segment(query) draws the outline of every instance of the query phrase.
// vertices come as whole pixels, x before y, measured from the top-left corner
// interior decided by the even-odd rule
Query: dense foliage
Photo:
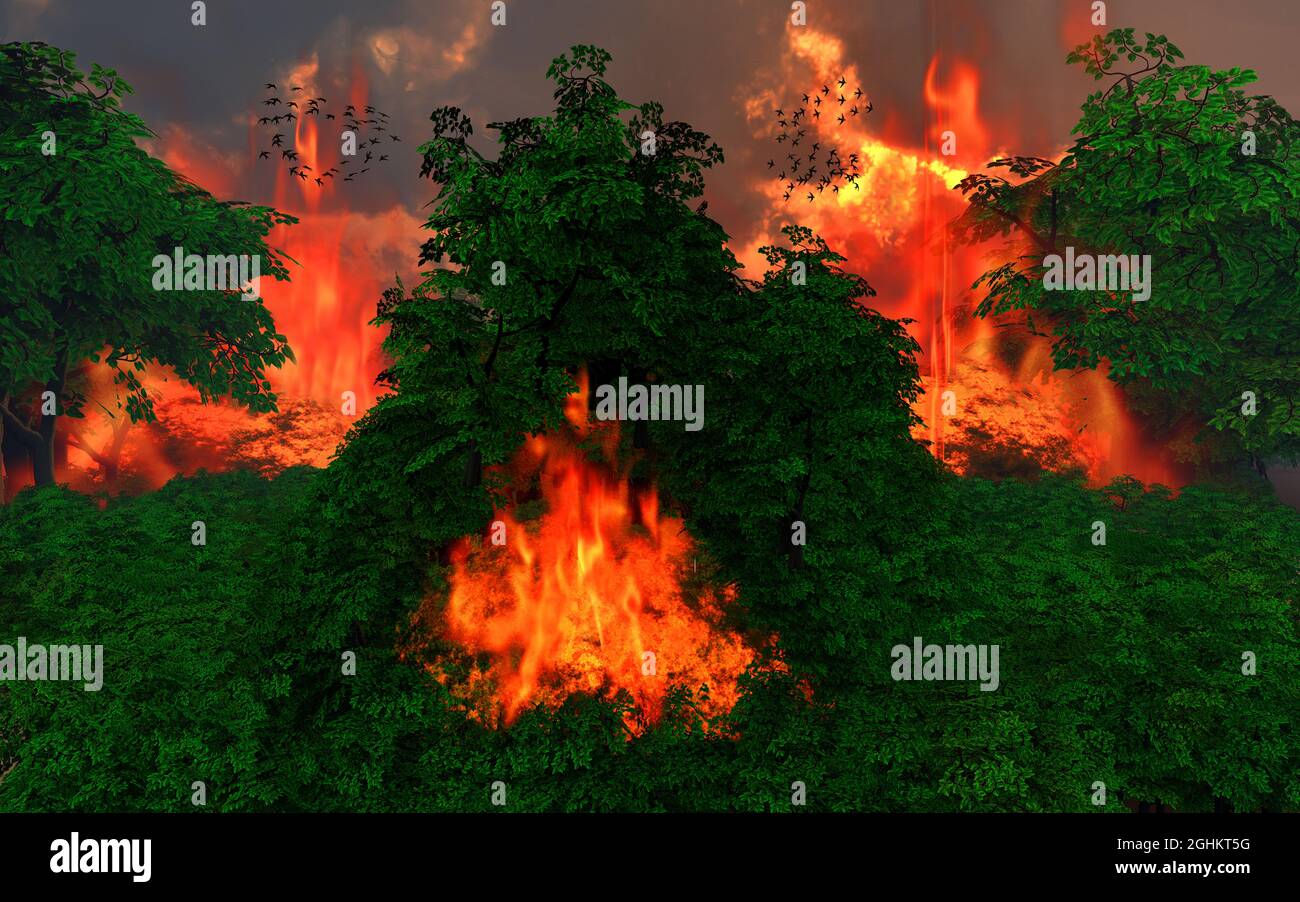
[[[508,785],[507,810],[791,810],[791,783],[807,784],[807,810],[1092,810],[1093,782],[1106,782],[1110,809],[1126,797],[1207,811],[1221,798],[1241,810],[1300,807],[1296,599],[1300,517],[1269,499],[1191,488],[1175,499],[1125,486],[1112,497],[1057,476],[1031,484],[955,478],[945,484],[944,528],[913,549],[930,567],[910,598],[912,611],[870,640],[849,636],[854,686],[814,683],[811,701],[790,674],[755,669],[725,736],[693,728],[688,709],[672,707],[658,726],[628,741],[618,702],[577,695],[558,711],[532,710],[506,731],[467,720],[430,675],[398,660],[387,637],[361,648],[356,676],[342,676],[340,650],[358,646],[332,639],[336,615],[313,590],[307,548],[318,521],[313,498],[323,475],[291,471],[269,482],[243,472],[176,480],[154,495],[114,501],[102,512],[90,499],[60,488],[26,491],[0,513],[0,635],[37,641],[98,642],[105,646],[105,679],[100,693],[65,683],[8,683],[0,694],[0,810],[189,810],[192,782],[206,782],[209,810],[488,810],[494,780]],[[929,641],[1000,644],[1001,687],[986,693],[971,683],[893,682],[889,649],[917,635]],[[357,588],[360,595],[413,597],[378,581]],[[1098,518],[1109,524],[1106,546],[1092,545],[1090,526]],[[207,546],[190,544],[192,520],[208,524]],[[1243,676],[1241,652],[1257,655],[1257,675]]]

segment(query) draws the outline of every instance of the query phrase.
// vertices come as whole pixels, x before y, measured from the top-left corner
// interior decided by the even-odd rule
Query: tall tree
[[[284,261],[264,240],[273,227],[297,221],[270,208],[217,199],[151,156],[135,142],[153,135],[141,120],[121,109],[121,98],[132,90],[114,71],[94,66],[88,77],[75,68],[75,55],[40,43],[9,43],[0,48],[0,227],[0,415],[10,436],[30,453],[36,484],[53,483],[55,435],[59,416],[82,417],[86,396],[68,383],[68,372],[87,359],[111,366],[131,420],[153,419],[153,403],[140,376],[149,364],[169,366],[207,400],[227,396],[255,411],[275,410],[275,397],[264,371],[294,358],[261,299],[242,299],[240,286],[202,280],[190,290],[155,290],[155,258],[182,248],[186,256],[257,259],[261,275],[287,279]]]
[[[975,285],[986,289],[979,316],[1027,310],[1031,329],[1042,323],[1052,335],[1055,363],[1061,368],[1108,366],[1110,378],[1156,400],[1163,409],[1192,410],[1259,463],[1268,454],[1300,454],[1300,320],[1293,314],[1300,287],[1300,127],[1272,98],[1242,90],[1257,79],[1254,71],[1179,64],[1184,54],[1163,35],[1136,40],[1133,29],[1117,29],[1075,49],[1067,58],[1107,85],[1086,99],[1069,153],[1057,164],[1033,156],[994,160],[989,166],[1007,170],[1011,178],[989,173],[972,174],[958,185],[970,203],[955,231],[969,241],[1009,235],[1014,241],[1014,259],[984,274]],[[1077,255],[1150,255],[1150,297],[1136,291],[1052,290],[1044,282],[1044,258],[1066,255],[1068,247]]]

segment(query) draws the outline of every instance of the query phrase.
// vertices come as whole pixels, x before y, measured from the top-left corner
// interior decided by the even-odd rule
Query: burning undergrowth
[[[432,594],[415,614],[411,653],[430,640],[451,645],[426,666],[459,699],[470,716],[488,724],[511,724],[526,708],[539,704],[554,708],[575,693],[630,696],[636,712],[627,725],[635,733],[660,720],[666,696],[676,686],[693,693],[692,703],[705,723],[731,710],[738,698],[737,680],[756,655],[736,625],[736,586],[717,585],[682,520],[662,513],[656,489],[629,476],[631,467],[617,465],[618,430],[615,424],[573,428],[527,439],[510,463],[495,473],[503,502],[485,533],[460,539],[450,549],[446,591]]]

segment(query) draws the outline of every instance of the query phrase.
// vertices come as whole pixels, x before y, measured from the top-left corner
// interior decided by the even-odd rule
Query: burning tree
[[[0,415],[5,433],[30,455],[37,485],[55,481],[54,450],[58,417],[81,417],[89,397],[69,375],[85,362],[106,362],[125,397],[117,402],[132,421],[153,419],[153,404],[140,376],[151,363],[170,367],[206,400],[226,396],[256,412],[274,410],[276,400],[264,371],[294,357],[260,298],[243,300],[236,285],[172,292],[154,290],[154,259],[183,247],[188,254],[257,258],[261,274],[287,279],[284,261],[263,240],[274,226],[297,221],[270,208],[217,199],[138,147],[135,141],[153,135],[141,120],[121,109],[121,99],[132,90],[114,71],[95,66],[88,77],[75,68],[75,55],[40,43],[10,43],[0,48],[0,112],[3,116],[3,148],[0,152],[0,245],[6,250],[0,259]]]
[[[704,385],[710,399],[704,429],[688,433],[677,423],[638,423],[607,458],[630,460],[633,485],[661,484],[667,506],[683,518],[718,586],[739,586],[739,619],[759,634],[790,633],[782,652],[792,665],[831,680],[852,673],[853,640],[876,629],[896,598],[899,575],[887,560],[925,501],[936,472],[924,449],[909,439],[917,381],[913,342],[902,325],[862,306],[872,292],[864,280],[839,269],[840,258],[806,228],[787,228],[789,247],[767,249],[771,269],[760,282],[743,279],[721,226],[705,213],[703,172],[723,159],[721,148],[686,123],[666,120],[658,103],[628,104],[603,80],[609,53],[581,45],[551,64],[556,103],[554,115],[494,123],[500,152],[493,159],[472,145],[473,124],[454,107],[433,112],[434,137],[423,146],[424,174],[440,184],[420,261],[438,266],[409,295],[400,283],[384,296],[376,322],[391,327],[385,348],[394,363],[380,378],[391,389],[357,425],[330,471],[331,556],[350,548],[343,571],[368,582],[403,557],[418,563],[467,535],[480,535],[514,490],[500,473],[528,439],[564,427],[566,405],[584,369],[594,384],[617,380]],[[386,629],[400,609],[390,593],[376,597],[336,583],[343,605],[331,622],[360,636]],[[352,535],[383,536],[380,548],[362,548]],[[421,577],[436,589],[447,575],[437,571]]]
[[[1297,123],[1273,99],[1241,90],[1257,79],[1253,71],[1178,64],[1184,54],[1163,35],[1136,40],[1133,29],[1117,29],[1075,49],[1067,59],[1109,85],[1088,97],[1069,152],[1059,163],[1026,156],[992,161],[1012,179],[981,172],[960,182],[970,208],[955,228],[958,237],[976,241],[1013,235],[1020,255],[979,278],[987,292],[977,310],[983,316],[1021,309],[1050,329],[1057,368],[1096,367],[1106,361],[1109,375],[1154,410],[1191,411],[1260,462],[1270,454],[1300,454],[1300,326],[1293,314],[1300,283],[1300,160]],[[1072,251],[1082,254],[1149,255],[1152,276],[1149,300],[1125,291],[1053,290],[1043,277],[1045,260]]]

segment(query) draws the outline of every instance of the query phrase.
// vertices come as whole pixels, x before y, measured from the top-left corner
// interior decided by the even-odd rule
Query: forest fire
[[[487,536],[461,540],[452,551],[451,589],[441,624],[446,638],[491,661],[487,671],[475,671],[458,691],[479,717],[485,701],[511,724],[525,707],[539,702],[553,707],[575,692],[611,694],[627,689],[645,721],[657,722],[668,686],[678,683],[695,692],[707,687],[696,703],[706,721],[730,710],[737,698],[736,680],[754,655],[736,632],[723,626],[726,605],[735,597],[734,589],[713,590],[694,577],[693,542],[680,520],[661,515],[655,490],[638,490],[609,469],[587,459],[571,432],[529,438],[506,470],[511,487],[534,486],[537,498],[498,513]],[[490,682],[492,699],[474,695]]]
[[[1017,149],[1017,123],[987,123],[979,113],[980,73],[973,65],[934,53],[919,89],[926,119],[919,136],[888,111],[878,111],[881,127],[871,117],[840,125],[825,117],[809,125],[809,139],[857,154],[865,169],[857,186],[804,203],[783,199],[781,186],[768,182],[758,189],[770,200],[764,234],[739,256],[750,267],[761,266],[757,252],[787,220],[807,224],[847,258],[846,269],[865,274],[879,294],[868,302],[888,316],[913,320],[909,328],[923,349],[919,358],[924,392],[914,407],[922,422],[913,433],[956,472],[992,476],[1025,475],[1043,470],[1080,470],[1097,486],[1124,474],[1178,488],[1191,479],[1191,468],[1174,459],[1175,437],[1153,438],[1131,411],[1122,389],[1099,372],[1056,372],[1051,367],[1049,339],[1008,318],[977,318],[972,313],[979,299],[970,288],[983,272],[1005,261],[1016,250],[990,243],[976,247],[953,245],[947,225],[963,212],[965,202],[955,186],[968,174]],[[843,43],[833,35],[806,27],[789,29],[781,88],[751,99],[748,109],[751,122],[770,121],[770,107],[786,104],[790,90],[816,92],[818,85],[860,80],[858,69],[847,61]]]
[[[1099,372],[1053,372],[1047,337],[1029,334],[1021,322],[972,316],[978,297],[969,289],[981,273],[1015,253],[1010,247],[953,245],[946,227],[964,208],[956,183],[994,158],[1019,148],[1017,122],[989,122],[979,111],[981,76],[976,66],[935,52],[917,90],[926,121],[919,134],[882,101],[878,110],[836,126],[829,116],[809,125],[811,136],[857,156],[863,166],[859,185],[810,202],[782,200],[779,184],[758,186],[769,202],[759,238],[737,253],[751,271],[760,267],[757,249],[789,221],[807,224],[847,258],[845,268],[865,274],[879,293],[868,302],[888,316],[906,318],[922,349],[919,361],[924,392],[914,407],[923,422],[914,433],[956,472],[998,476],[1049,470],[1081,469],[1098,486],[1123,473],[1177,487],[1191,478],[1191,467],[1175,458],[1189,448],[1190,423],[1176,436],[1152,436],[1131,409],[1123,391]],[[421,225],[398,203],[382,214],[354,211],[348,193],[329,179],[319,186],[289,174],[275,165],[273,204],[302,221],[273,231],[269,241],[293,259],[290,282],[263,281],[267,306],[296,353],[297,361],[267,375],[289,416],[268,420],[265,429],[237,409],[197,404],[197,394],[167,373],[151,374],[146,381],[159,395],[160,424],[143,427],[126,423],[113,388],[98,370],[80,375],[93,389],[87,419],[63,431],[57,453],[64,480],[82,489],[156,487],[175,474],[250,464],[269,475],[292,463],[323,464],[352,420],[375,402],[375,376],[384,368],[380,331],[369,325],[375,302],[388,282],[386,274],[411,268],[410,241]],[[842,40],[807,26],[789,30],[779,89],[757,92],[747,107],[752,122],[764,119],[797,87],[809,90],[844,76],[870,93],[872,74],[850,63]],[[260,131],[250,121],[247,157],[232,160],[179,127],[165,130],[156,151],[178,171],[222,196],[231,196],[256,175]],[[303,116],[291,125],[302,164],[317,172],[333,164],[338,155],[315,117]],[[290,423],[303,430],[258,462],[248,456],[275,443],[255,441],[236,448],[235,436],[273,431]],[[296,66],[287,78],[313,94],[327,89],[315,58]],[[360,108],[368,102],[366,70],[354,62],[347,92],[335,94]],[[12,459],[7,495],[32,481],[24,460]],[[208,435],[202,452],[188,453],[167,435]]]

